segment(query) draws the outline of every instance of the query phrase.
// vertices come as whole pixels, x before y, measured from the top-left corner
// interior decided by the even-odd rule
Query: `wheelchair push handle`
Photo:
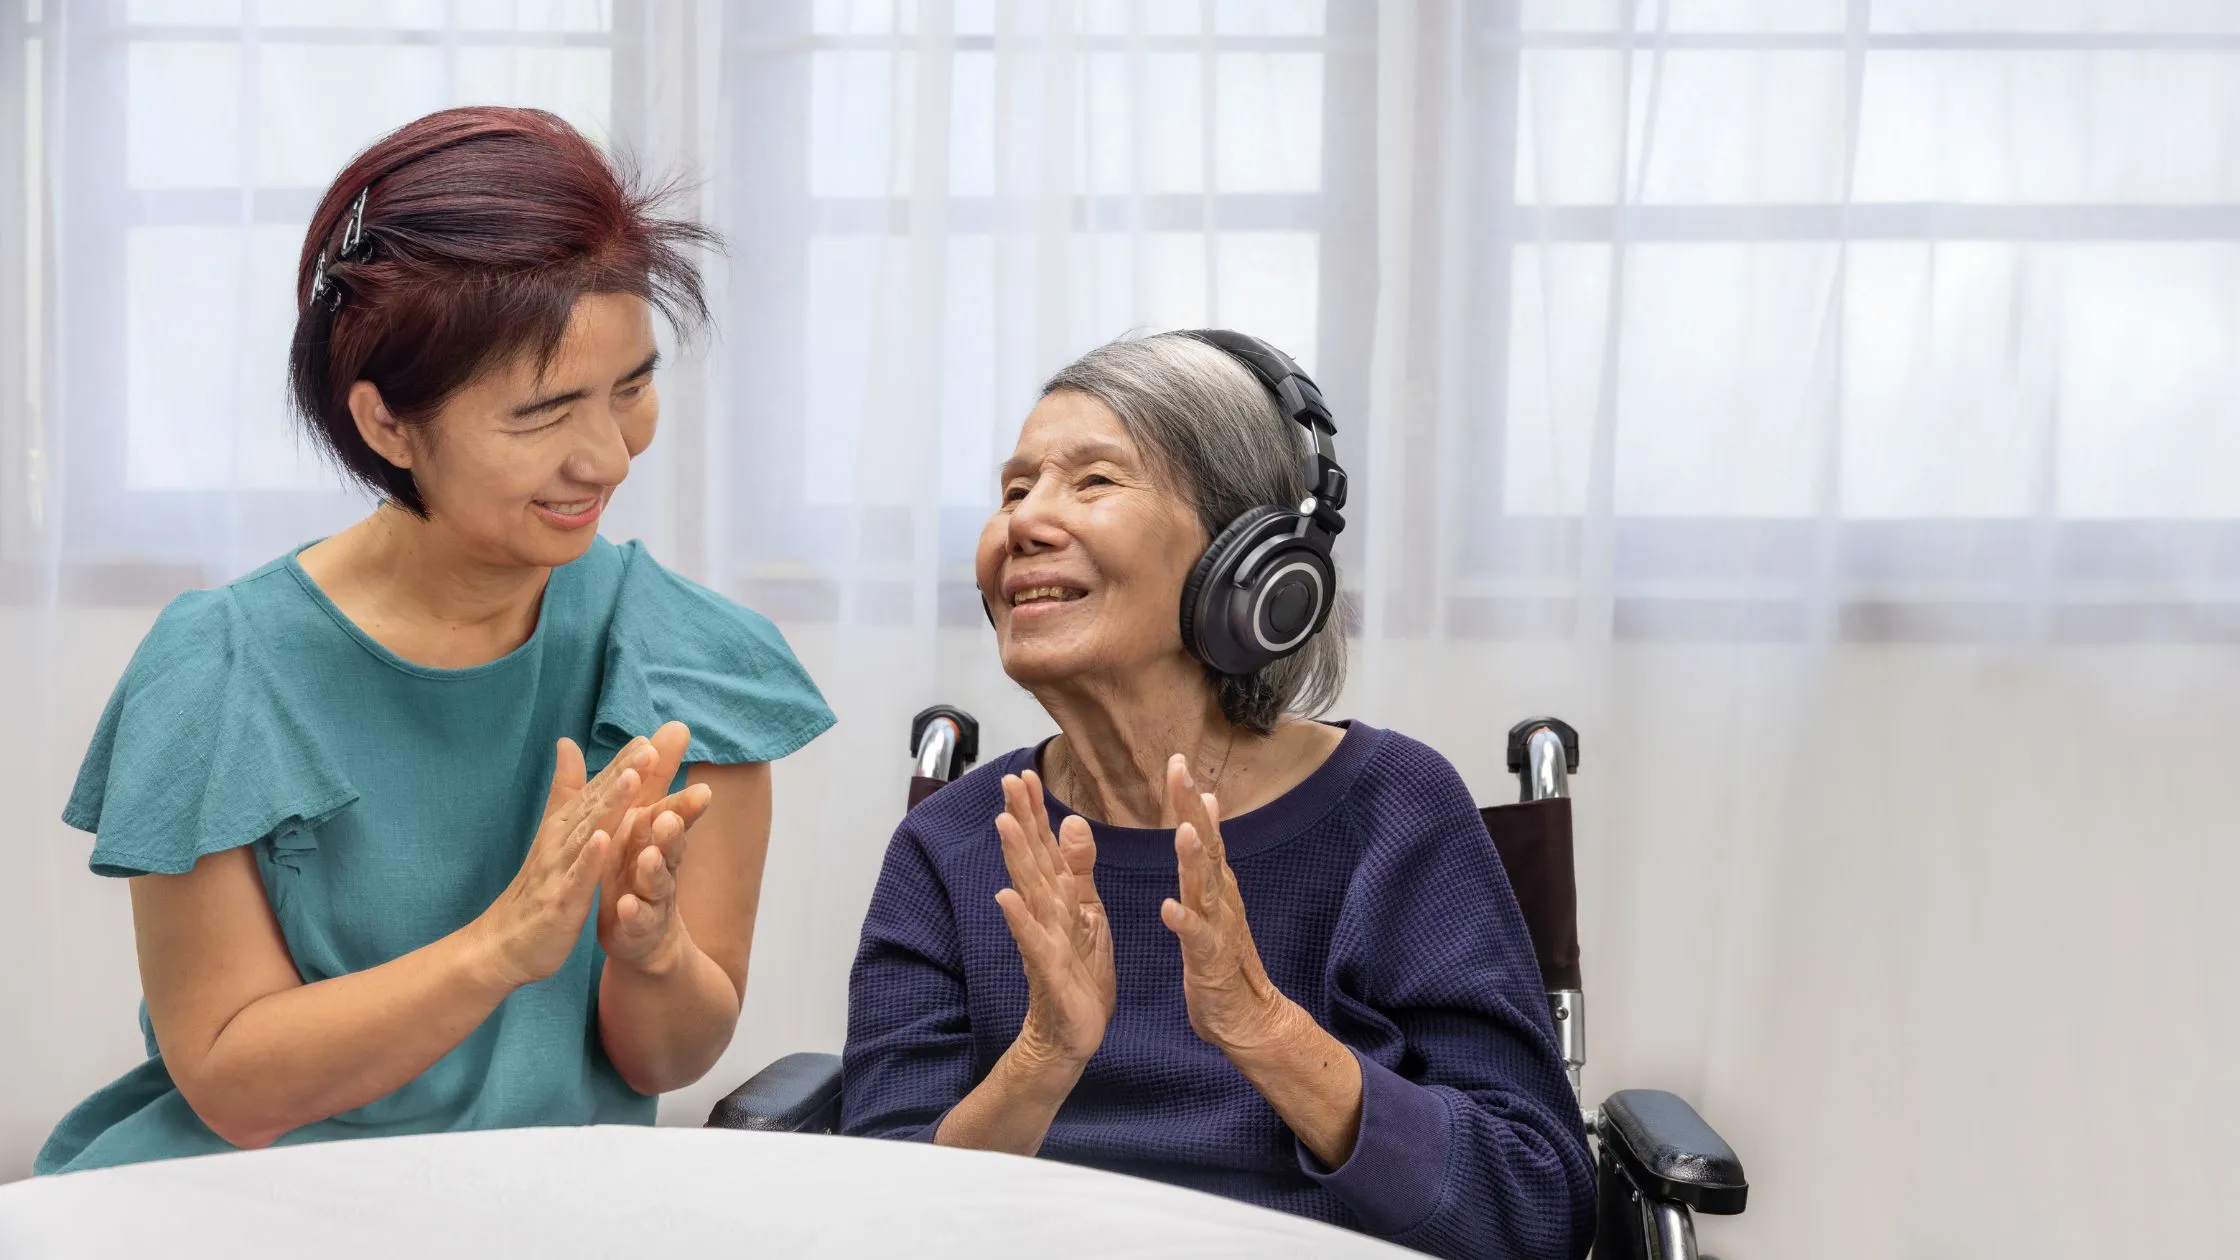
[[[956,706],[934,705],[920,712],[913,718],[910,736],[915,765],[908,798],[908,807],[913,808],[948,782],[960,776],[977,762],[979,749],[979,724],[971,714]]]
[[[910,735],[911,749],[917,763],[916,775],[946,782],[958,777],[978,760],[979,724],[974,717],[960,708],[948,705],[933,705],[913,717]]]
[[[1569,796],[1568,776],[1577,772],[1580,758],[1579,739],[1575,729],[1560,719],[1549,717],[1533,717],[1519,723],[1509,731],[1507,742],[1507,769],[1519,777],[1521,801],[1535,801]]]

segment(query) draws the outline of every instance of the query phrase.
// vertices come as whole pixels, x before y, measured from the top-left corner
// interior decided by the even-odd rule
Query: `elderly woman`
[[[1591,1235],[1593,1172],[1518,908],[1460,777],[1436,752],[1394,731],[1312,720],[1341,690],[1345,649],[1326,619],[1328,571],[1285,584],[1281,569],[1311,570],[1338,521],[1328,454],[1302,461],[1320,400],[1283,356],[1236,334],[1168,334],[1104,345],[1051,378],[1001,470],[1001,502],[980,538],[976,572],[1008,674],[1041,701],[1061,733],[996,760],[930,798],[906,819],[889,847],[851,978],[844,1127],[849,1132],[1056,1158],[1138,1174],[1342,1224],[1443,1256],[1579,1257]],[[1245,583],[1236,582],[1237,539],[1246,536]]]

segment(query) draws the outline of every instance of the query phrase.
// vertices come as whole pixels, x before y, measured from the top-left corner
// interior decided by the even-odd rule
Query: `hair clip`
[[[317,258],[310,294],[310,303],[323,307],[331,313],[340,308],[342,295],[339,286],[328,274],[326,254],[323,249]]]
[[[370,188],[370,184],[355,198],[344,227],[342,239],[337,252],[337,261],[366,261],[371,259],[373,241],[364,229],[364,219]]]

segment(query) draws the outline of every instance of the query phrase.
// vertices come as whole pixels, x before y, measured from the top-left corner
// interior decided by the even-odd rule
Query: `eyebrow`
[[[588,396],[589,390],[578,389],[536,400],[513,408],[510,414],[512,418],[519,419],[554,410],[582,400]],[[617,386],[648,376],[658,367],[661,352],[655,350],[635,368],[617,379]]]
[[[1129,453],[1120,445],[1100,440],[1091,440],[1060,449],[1057,455],[1061,462],[1076,464],[1099,462],[1125,464],[1130,462]],[[1042,461],[1015,457],[1000,464],[997,470],[999,479],[1007,480],[1014,476],[1022,475]]]

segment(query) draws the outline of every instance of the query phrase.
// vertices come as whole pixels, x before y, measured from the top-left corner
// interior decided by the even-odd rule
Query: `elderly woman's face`
[[[994,622],[1006,673],[1023,685],[1066,679],[1085,672],[1124,672],[1182,653],[1178,614],[1182,587],[1208,540],[1188,503],[1160,476],[1109,407],[1089,395],[1063,389],[1044,398],[1028,416],[1012,454],[1000,471],[1000,504],[982,531],[975,575]]]

